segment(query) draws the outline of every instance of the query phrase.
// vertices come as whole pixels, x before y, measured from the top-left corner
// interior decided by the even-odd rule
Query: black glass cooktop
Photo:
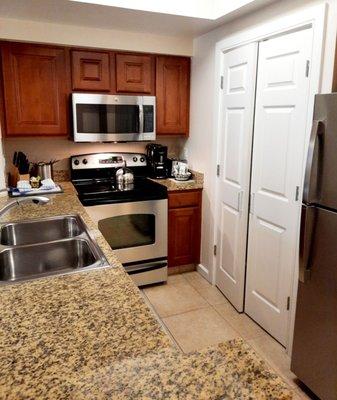
[[[77,191],[79,198],[83,205],[88,206],[93,205],[114,203],[139,201],[159,199],[163,199],[167,198],[167,189],[162,185],[143,177],[136,177],[133,184],[123,186],[119,186],[114,180],[109,178],[105,179],[88,179],[72,181]]]

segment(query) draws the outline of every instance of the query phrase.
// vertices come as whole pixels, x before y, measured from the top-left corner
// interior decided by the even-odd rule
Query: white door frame
[[[215,50],[215,105],[217,105],[214,117],[214,125],[216,132],[216,139],[212,151],[214,163],[213,170],[216,171],[216,167],[220,159],[219,147],[221,131],[221,119],[222,99],[220,86],[220,82],[223,66],[223,53],[237,47],[254,42],[258,42],[271,37],[310,27],[313,29],[312,55],[311,68],[309,87],[309,96],[306,132],[306,144],[302,151],[306,153],[309,142],[314,105],[314,95],[321,92],[325,30],[325,22],[327,14],[327,4],[322,3],[293,13],[279,18],[258,26],[241,31],[217,42]],[[290,355],[292,348],[292,342],[294,326],[297,293],[298,265],[293,272],[292,287],[293,296],[289,315],[290,321],[290,325],[287,346],[287,351]],[[212,196],[212,207],[215,216],[218,210],[216,191],[216,184],[214,184]],[[212,283],[215,284],[216,256],[214,256],[211,274]],[[217,239],[216,232],[216,226],[214,225],[213,238],[215,244]],[[303,183],[301,189],[300,198],[302,198]],[[300,216],[298,222],[298,231],[300,226]],[[303,179],[304,177],[304,169],[305,165],[303,165]]]

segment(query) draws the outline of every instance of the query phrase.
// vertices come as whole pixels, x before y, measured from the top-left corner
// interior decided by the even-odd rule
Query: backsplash
[[[54,159],[61,160],[54,165],[54,170],[69,170],[69,158],[71,155],[102,152],[135,152],[144,153],[147,142],[111,143],[76,143],[65,138],[44,138],[30,137],[26,138],[5,138],[3,143],[7,172],[12,161],[13,155],[15,151],[23,151],[31,162],[48,161]],[[187,138],[181,138],[161,137],[155,142],[168,146],[168,153],[169,157],[180,157]]]

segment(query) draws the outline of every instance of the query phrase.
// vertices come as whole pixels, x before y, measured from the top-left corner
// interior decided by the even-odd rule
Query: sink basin
[[[103,268],[109,265],[102,251],[89,233],[85,224],[79,215],[66,215],[40,219],[6,223],[0,227],[0,284],[6,284],[60,274],[67,274],[97,268]]]
[[[53,275],[57,273],[63,273],[78,269],[89,267],[93,267],[95,263],[97,263],[101,260],[95,256],[88,243],[82,239],[69,239],[69,240],[57,242],[11,248],[0,251],[0,281],[14,281],[33,278],[38,276]]]
[[[0,231],[1,244],[9,246],[30,244],[54,241],[56,240],[75,237],[81,234],[84,230],[76,216],[59,216],[46,219],[34,220],[30,220],[22,222],[15,222],[2,225]]]

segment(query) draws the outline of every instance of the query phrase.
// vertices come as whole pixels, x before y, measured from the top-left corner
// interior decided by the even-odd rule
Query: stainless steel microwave
[[[106,142],[151,141],[156,139],[156,98],[153,96],[110,95],[81,93],[72,93],[72,100],[74,142]]]

